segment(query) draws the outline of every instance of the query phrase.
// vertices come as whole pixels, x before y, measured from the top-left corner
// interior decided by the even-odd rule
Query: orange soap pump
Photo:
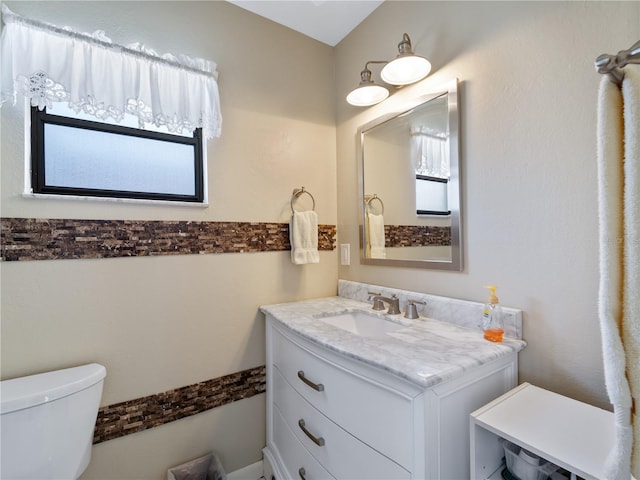
[[[499,303],[499,299],[495,294],[496,286],[485,286],[484,288],[490,289],[490,295],[484,306],[483,315],[483,321],[484,339],[494,342],[502,342],[504,330],[503,315],[502,308]]]

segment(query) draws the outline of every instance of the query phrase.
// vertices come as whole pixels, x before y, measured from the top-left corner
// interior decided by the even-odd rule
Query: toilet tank
[[[77,479],[87,467],[90,459],[94,428],[102,392],[103,380],[106,375],[106,368],[98,363],[79,366],[0,382],[0,479],[15,479]]]

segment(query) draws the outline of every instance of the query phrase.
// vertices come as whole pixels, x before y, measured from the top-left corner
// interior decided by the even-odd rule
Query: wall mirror
[[[421,96],[401,111],[390,113],[369,122],[358,129],[359,199],[361,224],[361,262],[367,264],[454,270],[462,271],[459,133],[458,80],[453,80],[437,91]]]

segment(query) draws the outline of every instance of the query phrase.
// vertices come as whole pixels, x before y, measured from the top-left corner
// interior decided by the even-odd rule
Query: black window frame
[[[204,203],[204,164],[202,133],[202,129],[198,128],[193,132],[193,136],[184,136],[167,133],[144,130],[118,125],[69,117],[47,113],[46,109],[40,110],[36,107],[31,107],[31,186],[34,194],[47,194],[142,200],[154,200],[178,202]],[[46,184],[45,171],[45,124],[65,126],[121,135],[125,135],[154,140],[159,140],[194,146],[194,182],[195,190],[193,195],[187,195],[119,190],[96,189],[54,186]]]
[[[451,210],[442,211],[438,210],[416,210],[417,214],[420,215],[448,216],[451,215]],[[432,182],[447,183],[448,185],[449,180],[445,178],[429,176],[424,175],[416,174],[416,180],[430,181]]]

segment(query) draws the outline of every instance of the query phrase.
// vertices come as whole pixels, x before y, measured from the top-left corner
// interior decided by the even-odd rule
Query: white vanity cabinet
[[[517,381],[517,352],[509,352],[483,364],[470,368],[460,375],[425,388],[377,366],[335,351],[331,347],[304,337],[286,326],[271,315],[267,314],[266,334],[267,342],[267,443],[264,454],[277,480],[294,479],[392,480],[397,479],[469,479],[469,413],[513,388]]]

